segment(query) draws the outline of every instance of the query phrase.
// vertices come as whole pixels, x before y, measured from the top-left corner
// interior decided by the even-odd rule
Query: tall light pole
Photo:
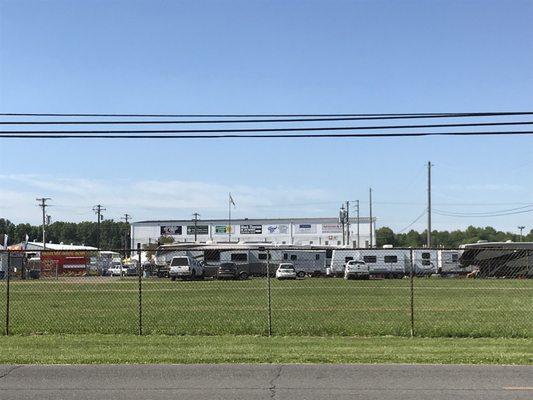
[[[370,234],[370,248],[373,248],[373,225],[372,206],[372,188],[369,188],[369,216],[370,222],[369,220]]]
[[[357,247],[360,248],[360,231],[359,220],[360,216],[359,205],[359,200],[356,200],[356,209],[357,227]]]
[[[345,227],[346,211],[343,203],[339,211],[339,221],[341,225],[342,229],[342,244],[344,247],[345,243],[345,237],[346,239],[345,232]]]
[[[45,203],[49,200],[51,200],[51,198],[38,198],[35,200],[39,202],[38,206],[41,207],[42,211],[42,232],[43,250],[46,250],[46,207],[49,206]]]
[[[523,231],[525,228],[525,226],[518,226],[518,228],[520,231],[520,242],[524,241],[523,240]]]
[[[427,187],[427,241],[427,247],[430,248],[431,246],[431,162],[428,161],[427,168],[428,168]]]

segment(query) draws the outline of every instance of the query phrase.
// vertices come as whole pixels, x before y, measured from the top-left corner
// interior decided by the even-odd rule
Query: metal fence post
[[[414,266],[413,251],[414,250],[410,249],[410,270],[409,274],[410,280],[409,292],[410,296],[410,333],[411,337],[413,337],[415,333],[414,326],[415,325],[414,318]]]
[[[142,335],[142,274],[141,251],[141,245],[139,242],[137,245],[138,259],[139,263],[138,272],[138,335]]]
[[[267,250],[267,274],[268,296],[268,335],[272,337],[272,312],[271,293],[271,287],[270,266],[270,252],[271,251]]]
[[[5,334],[9,336],[10,314],[10,252],[8,249],[7,254],[7,265],[6,286],[6,299],[5,320]]]

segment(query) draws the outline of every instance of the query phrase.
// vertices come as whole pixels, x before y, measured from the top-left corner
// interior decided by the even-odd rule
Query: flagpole
[[[228,240],[231,244],[231,194],[229,194],[228,203]]]

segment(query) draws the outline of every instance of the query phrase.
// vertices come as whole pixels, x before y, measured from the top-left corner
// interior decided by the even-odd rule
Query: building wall
[[[297,219],[272,219],[234,220],[231,224],[231,242],[271,242],[281,244],[310,245],[342,245],[342,230],[336,218],[299,218]],[[155,243],[161,236],[171,236],[175,242],[194,242],[194,222],[185,220],[171,220],[167,221],[144,221],[131,223],[131,234],[132,246],[135,247],[139,244]],[[228,242],[229,238],[227,221],[221,220],[202,220],[197,222],[197,242],[204,242],[210,241],[214,243]],[[369,218],[361,218],[359,226],[360,238],[358,245],[357,240],[357,222],[354,217],[350,223],[350,247],[368,247],[370,239],[370,229]],[[375,233],[375,219],[372,227]],[[375,245],[375,234],[373,240]]]

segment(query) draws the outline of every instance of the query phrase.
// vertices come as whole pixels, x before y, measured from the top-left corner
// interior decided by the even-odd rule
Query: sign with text
[[[199,235],[208,235],[208,225],[197,225],[196,228],[196,234]],[[190,225],[188,226],[187,227],[187,235],[194,235],[195,233],[195,227],[194,225]]]
[[[342,228],[341,225],[337,224],[322,224],[322,233],[340,233],[342,232]]]
[[[316,233],[316,225],[314,224],[300,224],[296,225],[296,233]]]
[[[262,234],[262,225],[240,225],[240,233],[243,234]]]

